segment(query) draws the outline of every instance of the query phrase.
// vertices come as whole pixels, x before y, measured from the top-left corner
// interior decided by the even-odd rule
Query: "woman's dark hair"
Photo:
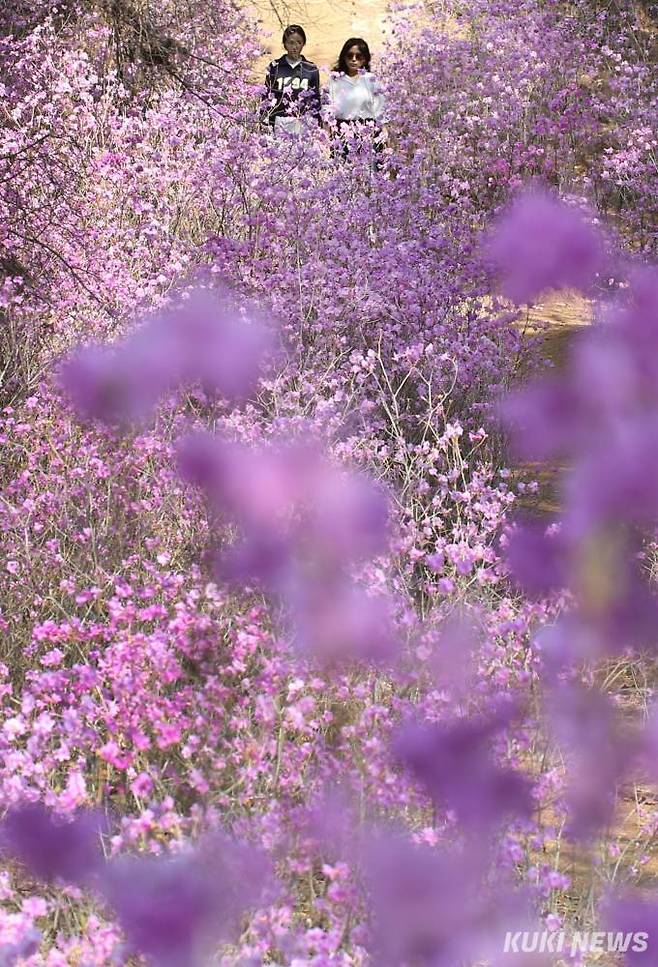
[[[365,70],[370,71],[371,54],[367,42],[361,38],[350,38],[344,43],[334,70],[347,74],[347,52],[354,46],[358,46],[360,52],[364,57],[364,66]]]
[[[282,41],[283,45],[293,34],[298,34],[302,39],[305,45],[306,43],[306,35],[304,30],[301,26],[293,24],[286,27],[283,33]]]

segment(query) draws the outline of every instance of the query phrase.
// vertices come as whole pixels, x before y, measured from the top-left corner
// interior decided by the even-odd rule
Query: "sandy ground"
[[[291,23],[297,23],[304,27],[307,37],[307,44],[303,55],[317,64],[325,76],[332,67],[345,40],[352,36],[363,37],[368,43],[372,51],[374,69],[385,44],[387,3],[383,0],[289,0],[255,0],[254,7],[261,24],[267,50],[263,58],[263,67],[273,57],[278,57],[284,52],[281,43],[281,35],[285,26]]]
[[[571,341],[590,324],[592,317],[592,304],[576,292],[563,292],[547,297],[539,304],[528,311],[521,324],[529,332],[542,331],[543,354],[558,368],[565,364]],[[561,498],[559,492],[560,474],[564,467],[554,464],[524,464],[520,469],[522,477],[529,477],[537,481],[539,488],[536,494],[519,499],[519,506],[534,514],[554,518],[560,511]]]

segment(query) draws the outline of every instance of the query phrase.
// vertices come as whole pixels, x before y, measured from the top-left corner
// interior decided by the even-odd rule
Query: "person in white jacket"
[[[328,95],[324,116],[330,127],[335,126],[338,138],[337,155],[348,158],[357,144],[362,143],[362,135],[367,134],[376,152],[381,152],[387,139],[385,109],[385,101],[378,79],[370,70],[371,56],[367,42],[361,38],[350,38],[343,45],[334,71],[329,80]]]

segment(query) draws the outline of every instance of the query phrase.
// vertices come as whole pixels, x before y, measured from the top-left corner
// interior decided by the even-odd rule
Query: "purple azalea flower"
[[[272,355],[273,341],[271,323],[253,303],[241,304],[233,292],[225,287],[217,291],[198,289],[160,320],[156,320],[149,328],[149,335],[155,347],[160,339],[167,345],[177,377],[182,383],[201,382],[204,387],[230,400],[244,399],[254,390],[266,359]]]
[[[584,409],[581,394],[569,384],[564,377],[552,376],[535,382],[524,388],[505,397],[498,409],[501,418],[512,434],[512,444],[517,454],[523,459],[543,460],[570,453],[579,442],[591,434],[592,420],[590,414]]]
[[[308,540],[319,555],[328,560],[343,563],[372,557],[386,550],[389,537],[389,507],[384,492],[362,474],[341,474],[327,467],[324,473],[317,474],[317,482],[309,496],[310,510],[306,531]]]
[[[150,419],[157,404],[168,385],[167,375],[145,364],[143,359],[137,351],[128,351],[123,347],[90,346],[79,350],[62,364],[60,371],[60,382],[81,417],[88,420],[97,420],[108,425],[121,426],[143,422]]]
[[[570,208],[548,193],[534,190],[526,192],[517,198],[508,213],[500,219],[489,241],[489,254],[502,277],[502,291],[506,297],[517,303],[533,302],[545,290],[568,287],[588,291],[596,275],[603,267],[603,246],[600,236],[586,221],[582,214]]]
[[[548,534],[546,525],[538,523],[526,523],[511,531],[508,537],[505,553],[508,566],[514,579],[529,595],[540,597],[565,587],[568,582],[568,549],[562,533]]]
[[[472,718],[434,725],[408,723],[399,730],[393,741],[393,754],[423,786],[438,806],[454,810],[462,823],[472,829],[487,830],[496,825],[506,816],[527,816],[531,810],[530,782],[517,771],[497,765],[491,751],[492,741],[511,719],[511,710],[506,708],[486,718]]]
[[[32,927],[15,943],[4,943],[0,945],[0,967],[14,967],[37,954],[43,938],[42,932]]]
[[[25,865],[35,877],[48,881],[58,878],[73,883],[83,883],[99,870],[103,862],[100,835],[104,825],[100,815],[90,812],[81,812],[71,820],[56,816],[41,803],[29,803],[11,808],[0,824],[0,848]]]
[[[195,850],[173,857],[146,858],[142,857],[122,858],[108,863],[100,888],[116,915],[131,948],[145,956],[155,967],[200,967],[212,947],[226,940],[239,925],[240,919],[248,907],[257,904],[270,880],[269,864],[262,852],[215,833],[205,839]]]
[[[637,757],[638,749],[619,732],[613,705],[608,697],[600,692],[571,683],[559,683],[548,694],[547,705],[551,727],[565,754],[571,761],[566,796],[569,819],[567,831],[574,839],[588,841],[610,823],[613,817],[616,787]]]
[[[604,916],[607,929],[613,931],[616,939],[616,949],[623,953],[623,962],[631,967],[651,966],[658,963],[658,897],[654,894],[633,894],[629,892],[610,896],[604,906]]]
[[[452,967],[459,963],[486,960],[501,953],[506,930],[513,924],[521,928],[529,921],[529,906],[526,898],[499,877],[487,878],[487,856],[485,850],[445,851],[414,844],[394,831],[385,830],[371,839],[364,852],[364,866],[372,917],[372,947],[373,962],[384,965],[414,964],[424,967]]]
[[[292,619],[294,642],[301,652],[313,656],[321,662],[330,665],[343,662],[364,661],[378,664],[393,661],[398,652],[398,643],[394,634],[389,601],[381,596],[372,596],[357,586],[345,575],[319,575],[317,580],[303,576],[298,578],[286,597]]]

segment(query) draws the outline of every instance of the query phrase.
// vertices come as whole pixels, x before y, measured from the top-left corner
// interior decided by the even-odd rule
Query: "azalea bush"
[[[600,887],[639,878],[656,821],[650,808],[639,819],[637,856],[623,865],[619,810],[625,787],[654,781],[655,724],[647,685],[645,722],[620,716],[612,683],[630,667],[650,675],[657,619],[651,553],[655,536],[655,271],[629,259],[629,248],[652,252],[650,150],[620,194],[606,190],[625,162],[603,139],[611,117],[639,132],[655,112],[652,83],[634,20],[537,3],[478,2],[405,12],[384,65],[394,136],[378,172],[365,151],[348,166],[332,159],[326,134],[274,142],[258,128],[255,34],[233,6],[167,4],[154,15],[138,4],[22,5],[4,19],[0,50],[7,107],[1,130],[2,273],[0,664],[0,848],[4,861],[0,947],[3,964],[107,964],[142,959],[152,964],[450,964],[500,958],[506,932],[570,926],[569,893],[590,890],[598,925],[652,932],[654,901]],[[540,343],[523,335],[523,307],[565,287],[600,299],[595,324],[558,375],[544,374]],[[515,512],[537,489],[517,468],[525,460],[565,464],[559,519],[526,521]],[[601,874],[583,885],[563,859],[571,850]],[[598,225],[613,207],[620,242]]]

